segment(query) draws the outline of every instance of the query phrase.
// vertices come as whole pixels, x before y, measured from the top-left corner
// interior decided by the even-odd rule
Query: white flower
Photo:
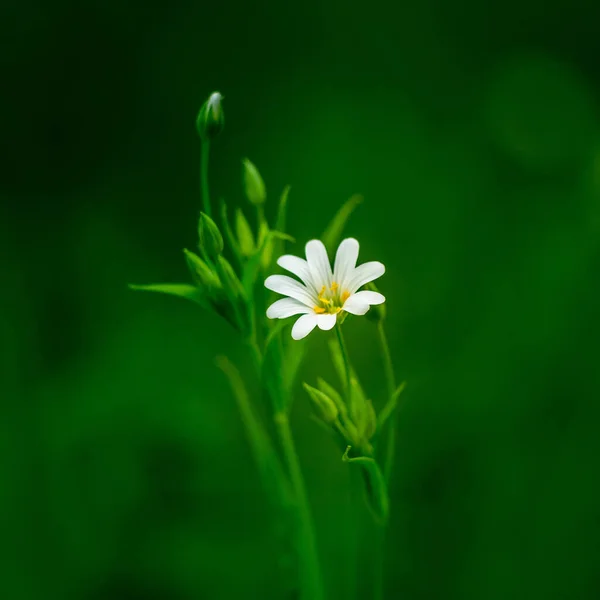
[[[369,310],[370,306],[383,303],[386,299],[382,294],[371,291],[358,291],[360,287],[384,274],[385,266],[378,261],[368,262],[356,267],[359,250],[359,242],[351,237],[342,241],[337,250],[333,273],[324,244],[318,240],[310,240],[305,247],[306,260],[292,255],[284,255],[278,259],[277,264],[299,278],[301,282],[288,276],[280,275],[269,276],[265,281],[265,288],[288,297],[276,301],[267,310],[267,317],[283,319],[295,315],[302,315],[292,327],[292,336],[296,341],[305,337],[318,325],[321,330],[330,330],[335,326],[337,315],[342,311],[357,315],[363,315]]]

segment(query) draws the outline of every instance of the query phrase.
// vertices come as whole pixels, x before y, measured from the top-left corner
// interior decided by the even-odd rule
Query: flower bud
[[[245,192],[248,199],[253,205],[260,205],[264,203],[266,199],[266,189],[262,177],[253,163],[247,159],[243,159],[243,179]]]
[[[247,257],[254,253],[255,247],[254,237],[250,226],[241,209],[239,207],[236,211],[236,216],[235,223],[237,238],[240,250],[243,256]]]
[[[327,424],[331,424],[335,422],[338,417],[338,410],[333,400],[321,391],[305,383],[303,385],[310,398],[317,417]]]
[[[204,289],[208,294],[221,288],[221,284],[219,278],[201,258],[194,253],[184,248],[184,253],[188,267],[196,284]]]
[[[364,433],[365,438],[367,441],[371,439],[375,433],[377,428],[377,416],[372,402],[369,398],[366,403],[365,419],[366,421]]]
[[[221,102],[223,98],[219,92],[213,92],[210,96],[204,103],[198,113],[196,120],[196,127],[200,138],[204,141],[209,141],[215,138],[223,130],[224,124],[224,115]]]
[[[385,303],[376,305],[372,305],[369,311],[366,313],[366,317],[371,321],[377,324],[384,321],[386,317],[386,307]],[[371,291],[380,292],[374,283],[370,282],[366,287],[366,288]]]
[[[201,211],[198,226],[199,244],[199,248],[202,254],[212,260],[216,260],[223,252],[224,246],[223,238],[216,224],[209,216],[202,212]]]
[[[245,298],[245,292],[242,283],[229,262],[222,256],[218,256],[217,263],[217,268],[220,272],[222,284],[234,298]]]

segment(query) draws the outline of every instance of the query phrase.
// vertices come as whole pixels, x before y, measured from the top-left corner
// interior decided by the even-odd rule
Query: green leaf
[[[265,348],[263,358],[262,375],[262,379],[272,401],[275,413],[279,413],[285,409],[285,387],[283,363],[283,357],[280,334],[283,327],[273,328],[265,343]],[[286,323],[282,322],[283,326]]]
[[[268,433],[251,403],[250,398],[243,380],[238,370],[226,356],[218,356],[215,363],[227,377],[235,397],[242,422],[268,496],[275,504],[289,506],[293,502],[292,495],[288,480]]]
[[[336,339],[330,338],[328,341],[329,348],[333,364],[340,383],[344,390],[346,386],[346,375],[344,361],[340,348],[339,344]]]
[[[398,386],[391,397],[381,411],[378,418],[378,424],[377,429],[381,431],[386,423],[393,414],[397,408],[398,404],[398,399],[401,394],[406,386],[406,380]]]
[[[286,225],[287,210],[287,206],[288,198],[291,187],[288,184],[284,189],[280,198],[276,220],[275,225],[275,229],[279,231],[285,231]]]
[[[275,224],[275,229],[283,233],[286,229],[287,211],[287,206],[289,193],[291,188],[288,184],[284,189],[280,198],[278,208]],[[274,254],[278,257],[285,253],[285,240],[278,240],[274,245]]]
[[[248,300],[241,282],[230,263],[223,256],[219,256],[216,265],[217,271],[223,286],[224,291],[231,306],[234,316],[234,322],[237,329],[242,332],[246,333],[250,324],[246,310],[248,306]]]
[[[290,337],[284,356],[285,356],[284,365],[284,380],[287,392],[287,397],[291,397],[291,392],[295,383],[298,370],[302,361],[303,360],[306,348],[306,340],[299,341],[293,340]]]
[[[331,221],[323,233],[321,239],[325,245],[330,255],[334,253],[341,240],[343,230],[350,216],[358,205],[364,200],[361,195],[355,194],[343,204]]]
[[[347,446],[346,450],[342,458],[342,462],[347,462],[361,467],[363,474],[365,486],[365,493],[367,504],[376,522],[383,525],[387,522],[389,511],[389,497],[386,483],[382,472],[377,462],[372,458],[363,456],[351,458],[348,456],[352,446]]]
[[[217,274],[207,265],[207,263],[194,253],[184,248],[183,250],[186,261],[191,274],[197,286],[206,292],[207,296],[209,296],[221,290],[222,286]]]
[[[220,201],[220,214],[224,237],[227,243],[231,248],[239,266],[242,266],[242,260],[241,251],[231,228],[228,217],[227,206],[223,198]]]
[[[262,236],[262,241],[259,237],[259,248],[250,258],[245,265],[242,278],[242,283],[245,291],[248,297],[251,297],[253,288],[259,273],[263,254],[267,245],[273,238],[294,241],[294,238],[278,231],[274,230],[270,230]]]
[[[128,287],[133,290],[139,291],[143,291],[160,293],[187,299],[192,301],[198,304],[204,308],[209,308],[209,305],[202,290],[194,286],[187,284],[158,284],[140,285],[130,284]]]

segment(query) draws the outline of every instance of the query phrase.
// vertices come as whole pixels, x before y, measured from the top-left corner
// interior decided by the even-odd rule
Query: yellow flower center
[[[315,313],[320,314],[328,313],[329,314],[335,314],[339,312],[347,299],[349,298],[350,294],[347,290],[341,291],[337,282],[332,282],[330,288],[323,286],[319,292],[318,297],[318,303],[314,308]]]

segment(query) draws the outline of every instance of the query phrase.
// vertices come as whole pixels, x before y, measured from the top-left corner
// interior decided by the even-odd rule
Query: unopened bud
[[[223,238],[216,223],[207,215],[201,211],[198,226],[199,244],[199,248],[202,254],[215,261],[222,253],[224,248]]]
[[[377,324],[384,321],[386,317],[386,307],[385,303],[381,303],[383,304],[371,305],[370,310],[366,314],[367,318],[371,321]],[[367,284],[367,289],[371,291],[380,292],[373,282]]]
[[[323,392],[305,383],[303,385],[310,398],[317,417],[327,424],[332,424],[338,417],[338,410],[333,400]]]
[[[235,227],[240,250],[243,256],[247,257],[254,253],[255,247],[254,237],[250,226],[241,209],[238,208],[236,212]]]
[[[266,189],[262,177],[253,163],[247,159],[243,159],[243,180],[245,192],[248,199],[252,204],[257,205],[265,204],[266,196]]]
[[[202,259],[194,253],[186,249],[184,249],[185,258],[189,269],[196,284],[203,288],[209,293],[217,289],[222,288],[218,277]]]
[[[210,96],[204,103],[198,113],[196,120],[196,127],[200,138],[204,141],[209,141],[215,138],[223,130],[224,124],[224,115],[222,107],[222,95],[218,92],[213,92]]]
[[[374,434],[375,434],[377,426],[377,418],[375,410],[372,402],[369,398],[366,403],[365,417],[366,423],[364,433],[365,438],[367,441],[371,439]]]
[[[217,260],[217,267],[220,273],[222,282],[223,285],[234,298],[245,298],[245,292],[242,283],[229,262],[223,256],[219,256]]]

